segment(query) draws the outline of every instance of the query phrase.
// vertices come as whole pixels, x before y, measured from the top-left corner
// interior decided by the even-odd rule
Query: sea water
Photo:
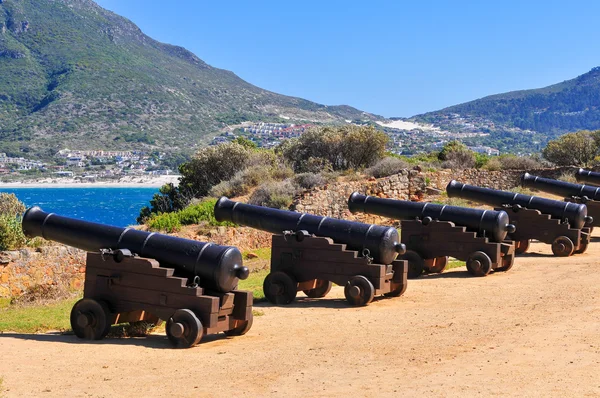
[[[28,207],[39,206],[46,212],[51,212],[63,216],[122,227],[136,224],[136,220],[143,206],[149,206],[149,202],[153,195],[158,192],[158,188],[111,188],[107,187],[95,188],[4,188],[0,187],[0,192],[14,193],[18,199]]]

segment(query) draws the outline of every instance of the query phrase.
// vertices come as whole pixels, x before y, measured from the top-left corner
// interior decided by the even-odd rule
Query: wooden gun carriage
[[[204,335],[222,332],[231,336],[246,334],[252,325],[253,317],[252,311],[253,299],[251,292],[237,290],[238,280],[248,277],[248,269],[242,266],[241,253],[234,247],[222,246],[136,230],[92,223],[46,213],[34,206],[25,213],[23,220],[23,230],[28,237],[40,236],[88,251],[86,263],[86,277],[84,287],[84,297],[73,306],[70,318],[72,328],[76,336],[83,339],[96,340],[102,339],[109,333],[111,325],[129,322],[147,321],[158,324],[162,320],[166,321],[166,334],[171,343],[177,347],[190,347],[198,344]]]
[[[588,214],[588,209],[583,204],[567,203],[550,199],[464,184],[452,180],[445,189],[450,197],[459,197],[494,206],[497,211],[506,211],[512,224],[516,227],[515,231],[508,234],[509,238],[516,242],[516,254],[521,254],[527,251],[531,238],[551,245],[554,256],[569,256],[575,253],[582,253],[586,250],[590,240],[590,227],[584,226],[592,224],[593,219]]]
[[[345,299],[354,306],[368,305],[377,295],[400,296],[406,291],[407,265],[406,261],[396,260],[397,255],[405,251],[404,245],[399,243],[396,229],[318,216],[239,203],[223,197],[215,204],[215,218],[220,221],[230,221],[273,233],[271,255],[271,271],[265,279],[263,287],[266,298],[273,304],[288,304],[295,300],[298,291],[303,291],[308,297],[317,298],[326,296],[333,283],[344,286]]]
[[[363,195],[355,192],[349,197],[348,204],[351,212],[362,212],[401,220],[401,242],[406,245],[407,251],[401,258],[409,261],[408,278],[419,277],[423,273],[442,273],[450,256],[466,262],[468,272],[475,276],[486,276],[492,271],[507,271],[513,266],[515,246],[513,241],[505,240],[507,233],[516,229],[509,222],[507,212],[489,211],[451,206],[379,198]]]

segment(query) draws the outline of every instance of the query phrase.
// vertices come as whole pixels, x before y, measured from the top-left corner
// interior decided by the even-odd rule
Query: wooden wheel
[[[269,274],[265,279],[263,285],[263,289],[265,296],[272,304],[283,305],[291,303],[296,297],[298,284],[290,275],[284,272],[277,271]]]
[[[240,336],[246,334],[250,329],[253,323],[253,315],[251,312],[249,319],[243,322],[233,329],[228,330],[224,332],[227,336]]]
[[[94,340],[99,340],[105,337],[110,330],[111,325],[110,318],[110,311],[107,304],[103,301],[98,301],[88,298],[84,298],[75,303],[70,315],[70,321],[74,334],[81,339]]]
[[[505,272],[511,269],[514,264],[515,254],[510,254],[512,255],[506,255],[502,257],[502,267],[497,268],[496,271]]]
[[[189,348],[199,343],[204,334],[204,330],[200,321],[192,311],[188,309],[178,309],[167,321],[165,329],[168,338],[175,347],[180,348]]]
[[[311,298],[320,298],[324,297],[328,294],[332,287],[332,282],[325,280],[317,279],[317,285],[315,288],[307,290],[303,290],[305,295]]]
[[[426,272],[433,273],[442,273],[445,269],[446,266],[448,262],[448,257],[446,256],[441,256],[443,257],[438,257],[424,260],[424,264]]]
[[[573,254],[580,254],[584,253],[587,249],[589,244],[589,242],[585,243],[580,243],[580,245],[578,249],[573,252]]]
[[[373,300],[374,296],[375,290],[371,282],[365,277],[361,275],[358,275],[351,278],[348,282],[345,287],[344,292],[346,298],[349,303],[355,306],[363,306],[369,304]]]
[[[424,272],[425,268],[424,259],[416,252],[411,250],[407,250],[405,254],[401,256],[401,259],[408,261],[408,278],[415,278],[420,276]]]
[[[475,276],[485,276],[489,274],[492,269],[492,262],[490,258],[485,252],[478,251],[471,254],[468,258],[466,262],[467,269],[469,273]]]
[[[527,238],[527,240],[523,240],[519,241],[516,242],[515,253],[516,254],[522,254],[526,252],[529,248],[530,242]]]
[[[562,257],[566,257],[572,255],[574,251],[574,244],[571,239],[565,236],[559,236],[553,241],[552,246],[552,250],[555,256]]]

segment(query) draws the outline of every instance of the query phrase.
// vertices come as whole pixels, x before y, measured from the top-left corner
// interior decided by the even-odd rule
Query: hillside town
[[[87,181],[93,181],[104,178],[116,178],[135,175],[172,175],[173,171],[160,165],[165,153],[158,152],[150,153],[140,151],[114,151],[92,150],[76,150],[64,149],[57,152],[50,162],[43,162],[22,157],[12,157],[0,152],[0,175],[11,176],[47,174],[58,177],[75,177]]]

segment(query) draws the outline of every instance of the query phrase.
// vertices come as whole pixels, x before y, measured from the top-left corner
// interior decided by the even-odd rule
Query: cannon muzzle
[[[199,285],[208,289],[226,292],[237,289],[238,279],[246,279],[249,273],[248,268],[243,266],[242,255],[236,247],[224,246],[142,231],[131,228],[124,228],[79,220],[44,212],[40,207],[32,207],[23,215],[22,226],[24,234],[29,237],[40,237],[91,252],[97,252],[103,249],[119,250],[125,249],[140,256],[157,260],[161,265],[173,268],[181,275],[192,278],[199,277]]]
[[[525,208],[538,210],[542,213],[551,215],[551,217],[561,220],[568,220],[571,227],[579,229],[584,227],[587,224],[591,224],[591,217],[587,216],[587,207],[582,204],[560,201],[533,196],[464,184],[458,182],[454,180],[447,185],[446,190],[449,197],[458,197],[474,201],[496,207],[516,206]]]
[[[372,257],[376,263],[389,264],[394,261],[398,254],[404,254],[406,248],[404,244],[400,243],[397,229],[390,227],[386,227],[314,215],[247,204],[230,200],[222,196],[217,202],[214,209],[215,217],[218,221],[227,221],[276,234],[281,234],[285,231],[299,231],[304,230],[311,234],[322,237],[329,237],[337,243],[346,244],[348,249],[354,250],[367,254]]]
[[[482,236],[488,237],[491,241],[500,242],[504,240],[507,234],[515,231],[515,226],[509,223],[508,214],[504,211],[485,210],[462,207],[389,199],[385,199],[363,195],[355,191],[348,199],[348,205],[351,213],[360,212],[378,215],[395,219],[404,220],[419,219],[423,220],[427,217],[433,220],[448,221],[460,226],[465,226],[470,231],[476,232]]]
[[[581,168],[576,172],[575,177],[578,182],[580,182],[590,184],[596,186],[600,186],[600,173],[586,170],[585,170]]]
[[[587,200],[600,200],[600,187],[571,183],[563,181],[546,178],[531,175],[526,173],[521,176],[521,182],[522,186],[565,197],[572,197],[587,198]]]

